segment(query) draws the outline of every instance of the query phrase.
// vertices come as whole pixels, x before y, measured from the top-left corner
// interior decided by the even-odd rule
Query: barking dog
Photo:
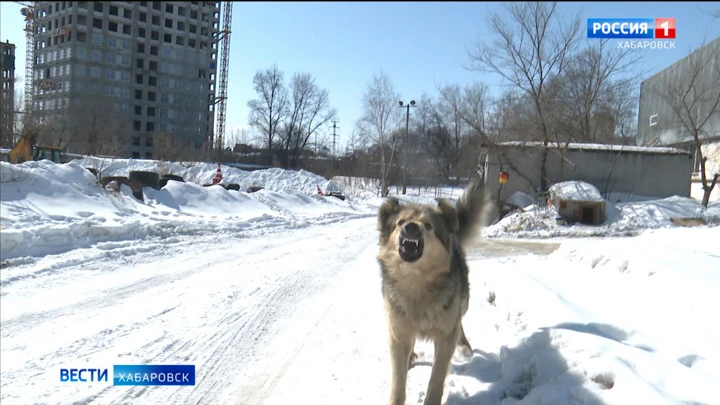
[[[381,269],[382,291],[389,330],[389,342],[392,370],[390,405],[405,405],[407,373],[417,356],[414,352],[416,338],[432,340],[435,348],[434,360],[424,405],[440,405],[443,394],[445,380],[455,348],[459,345],[467,354],[471,353],[472,349],[464,333],[461,321],[468,309],[469,297],[468,269],[463,246],[483,224],[492,205],[490,197],[477,179],[470,183],[454,208],[449,200],[438,199],[438,206],[414,204],[400,205],[398,199],[390,198],[380,207],[378,215],[378,226],[380,233],[380,251],[378,257]]]

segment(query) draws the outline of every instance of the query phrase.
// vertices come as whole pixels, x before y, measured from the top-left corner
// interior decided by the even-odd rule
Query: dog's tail
[[[483,227],[488,225],[490,215],[494,207],[493,199],[490,193],[483,185],[480,178],[476,178],[471,181],[458,201],[456,205],[456,211],[458,223],[457,236],[459,243],[463,246]]]

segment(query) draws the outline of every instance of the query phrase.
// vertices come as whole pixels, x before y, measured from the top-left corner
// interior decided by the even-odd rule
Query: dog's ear
[[[400,211],[400,206],[399,201],[395,198],[391,197],[386,200],[381,206],[378,213],[378,230],[383,231],[387,227],[389,218]]]
[[[458,220],[456,211],[454,207],[447,199],[437,198],[438,205],[437,207],[440,214],[448,232],[449,233],[455,233],[458,229]]]

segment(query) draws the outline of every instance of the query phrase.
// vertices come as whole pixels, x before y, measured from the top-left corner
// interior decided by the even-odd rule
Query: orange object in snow
[[[508,182],[509,178],[509,173],[504,171],[503,171],[499,173],[499,183],[501,184],[505,184]]]

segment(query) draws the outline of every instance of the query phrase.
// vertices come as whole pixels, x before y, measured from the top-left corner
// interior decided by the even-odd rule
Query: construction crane
[[[222,25],[221,29],[218,33],[218,41],[221,45],[220,64],[218,95],[215,100],[217,126],[215,139],[219,161],[222,155],[225,129],[227,92],[229,59],[232,16],[233,1],[225,1],[221,10],[222,18]]]
[[[26,48],[25,66],[24,87],[24,114],[23,125],[26,130],[29,129],[31,121],[33,98],[33,73],[35,41],[34,39],[36,30],[35,25],[35,9],[34,2],[20,1],[15,1],[15,3],[22,5],[21,13],[25,18]]]
[[[37,145],[36,133],[32,127],[33,99],[35,82],[34,77],[35,34],[36,32],[36,10],[34,2],[20,1],[15,1],[15,3],[22,5],[21,13],[25,18],[26,48],[24,87],[24,106],[23,131],[17,144],[9,151],[8,155],[10,163],[21,163],[28,160],[34,160],[47,159],[60,164],[63,160],[61,149],[55,146],[45,146]]]

